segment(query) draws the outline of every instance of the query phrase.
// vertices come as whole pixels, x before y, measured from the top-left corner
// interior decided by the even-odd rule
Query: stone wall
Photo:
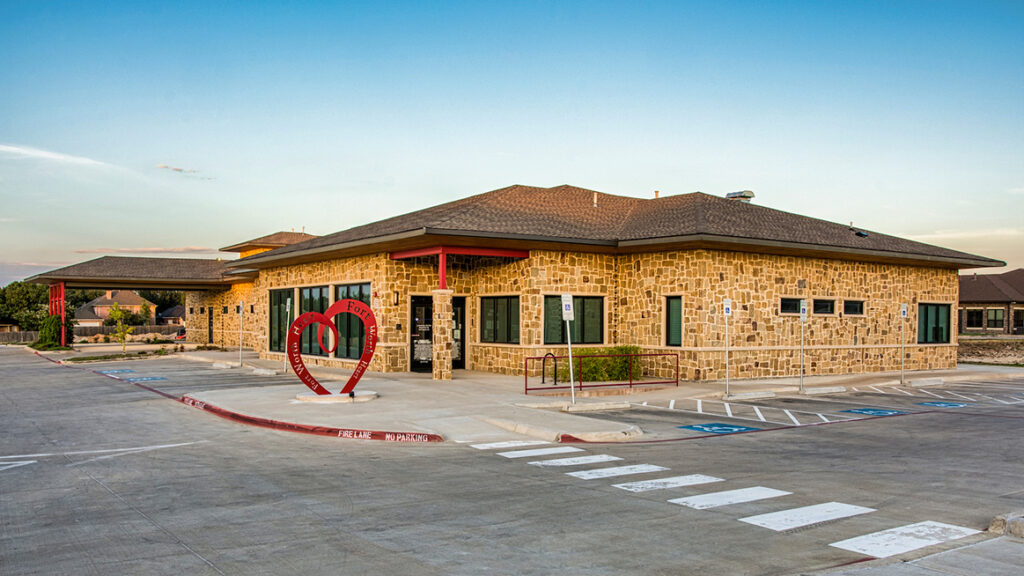
[[[779,313],[780,298],[831,299],[836,304],[836,314],[811,315],[804,328],[806,374],[823,374],[899,370],[900,363],[899,304],[908,303],[909,317],[905,322],[906,369],[947,368],[955,366],[957,272],[952,270],[707,250],[617,255],[535,250],[528,259],[462,256],[448,256],[447,286],[453,296],[466,298],[466,352],[468,369],[522,375],[526,356],[565,355],[566,347],[543,344],[543,296],[566,293],[604,297],[604,343],[589,349],[626,344],[640,346],[643,352],[679,354],[682,379],[724,379],[724,323],[719,309],[723,298],[732,298],[735,311],[729,322],[730,372],[735,379],[799,374],[800,316]],[[189,293],[185,306],[196,310],[187,319],[190,342],[205,342],[207,316],[198,313],[200,307],[215,307],[214,342],[222,345],[237,346],[237,303],[243,299],[247,306],[245,345],[260,351],[263,357],[284,359],[283,354],[268,352],[269,290],[328,285],[337,285],[370,282],[373,295],[371,306],[380,325],[380,341],[370,370],[391,372],[409,370],[411,295],[432,297],[438,288],[438,256],[391,260],[385,252],[364,256],[267,269],[253,283],[237,285],[221,293]],[[520,299],[520,345],[480,343],[480,296],[518,295]],[[951,344],[916,345],[918,302],[951,304]],[[682,304],[682,346],[665,346],[666,297],[680,296]],[[841,313],[844,299],[864,301],[864,315],[848,316]],[[354,367],[357,361],[309,356],[307,363]],[[662,377],[674,369],[665,362],[652,370]],[[224,305],[234,314],[221,314]]]

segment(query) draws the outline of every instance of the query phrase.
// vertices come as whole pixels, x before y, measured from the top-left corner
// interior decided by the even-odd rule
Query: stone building
[[[426,371],[442,381],[461,368],[519,375],[540,369],[527,358],[566,353],[566,335],[559,308],[561,294],[573,295],[576,319],[571,328],[572,342],[592,349],[628,345],[678,360],[682,380],[724,379],[727,320],[730,373],[735,378],[795,375],[799,370],[802,299],[810,311],[803,327],[806,374],[899,370],[901,349],[908,369],[952,368],[956,364],[958,269],[1003,265],[999,261],[751,204],[749,192],[724,198],[698,193],[644,199],[606,194],[570,186],[547,188],[512,186],[326,235],[307,238],[263,251],[248,241],[228,248],[245,257],[223,262],[221,269],[181,274],[209,285],[186,294],[188,335],[194,341],[231,345],[240,338],[263,357],[283,360],[286,328],[303,311],[323,311],[338,298],[356,298],[369,304],[377,318],[380,338],[370,371]],[[331,355],[320,350],[314,329],[304,332],[302,346],[305,363],[354,367],[363,343],[361,325],[352,315],[338,316],[339,344]],[[55,282],[68,275],[59,270],[37,276],[36,281]],[[734,302],[731,317],[722,316],[724,299]],[[644,370],[667,373],[671,367],[657,364]]]
[[[959,277],[959,320],[962,334],[983,335],[1024,335],[1024,269],[1017,269],[1000,274],[968,275]]]

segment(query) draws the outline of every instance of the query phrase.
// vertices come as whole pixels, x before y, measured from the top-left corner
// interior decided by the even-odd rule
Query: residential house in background
[[[127,290],[107,290],[105,294],[79,307],[75,312],[75,319],[80,326],[102,326],[105,319],[109,318],[112,307],[115,301],[121,309],[134,313],[140,313],[144,304],[148,306],[150,317],[148,324],[154,324],[156,305],[144,299],[135,292]]]
[[[177,305],[161,312],[157,316],[157,324],[164,325],[173,325],[184,326],[185,320],[185,307],[182,305]]]
[[[1024,335],[1024,269],[1018,269],[999,274],[971,275],[959,276],[959,311],[961,332],[965,334],[1009,334]]]

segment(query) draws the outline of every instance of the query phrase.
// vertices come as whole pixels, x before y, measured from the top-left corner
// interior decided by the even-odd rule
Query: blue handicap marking
[[[960,408],[969,406],[970,404],[965,403],[949,402],[934,401],[932,402],[925,402],[917,403],[918,405],[934,407],[951,408]]]
[[[100,374],[112,374],[131,373],[135,370],[127,369],[117,369],[115,370],[106,370],[96,371]]]
[[[142,382],[155,381],[168,380],[164,377],[129,377],[127,379],[133,382]]]
[[[758,428],[720,423],[709,423],[707,424],[699,424],[683,426],[677,426],[677,428],[694,430],[701,432],[717,434],[728,434],[742,432],[761,430]]]
[[[907,414],[907,412],[891,409],[869,408],[858,408],[856,409],[844,410],[841,412],[861,414],[871,416],[889,416],[903,414]]]

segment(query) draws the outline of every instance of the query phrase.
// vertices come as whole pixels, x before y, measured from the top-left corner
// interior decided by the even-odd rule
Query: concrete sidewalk
[[[592,442],[643,440],[643,431],[634,425],[586,416],[588,411],[624,409],[631,403],[687,398],[721,398],[725,390],[725,382],[683,382],[677,387],[598,388],[577,393],[575,406],[570,404],[569,392],[524,394],[522,377],[459,370],[452,381],[433,381],[429,374],[403,373],[367,373],[355,389],[358,393],[376,392],[377,398],[367,402],[324,403],[299,401],[299,395],[311,396],[307,388],[279,361],[261,360],[255,352],[243,351],[239,368],[239,351],[188,351],[171,356],[237,372],[253,379],[254,387],[216,390],[206,389],[197,381],[197,390],[188,394],[191,400],[229,412],[270,421],[315,427],[438,435],[451,442],[483,442],[510,438],[510,433],[552,442],[575,439]],[[948,381],[979,380],[1024,375],[1024,369],[983,366],[965,366],[955,370],[906,373],[907,382],[939,378]],[[810,391],[821,388],[899,384],[900,374],[890,373],[804,377],[804,386]],[[799,394],[799,377],[732,381],[729,386],[732,395],[769,392]],[[310,371],[328,390],[339,391],[352,373],[348,370],[311,366]],[[265,379],[271,376],[295,383],[267,386]],[[94,355],[105,350],[94,346],[73,355]],[[57,360],[70,354],[48,355]]]
[[[1003,536],[945,551],[909,561],[893,561],[875,560],[865,564],[815,573],[815,575],[826,576],[1008,576],[1024,573],[1024,540]]]

